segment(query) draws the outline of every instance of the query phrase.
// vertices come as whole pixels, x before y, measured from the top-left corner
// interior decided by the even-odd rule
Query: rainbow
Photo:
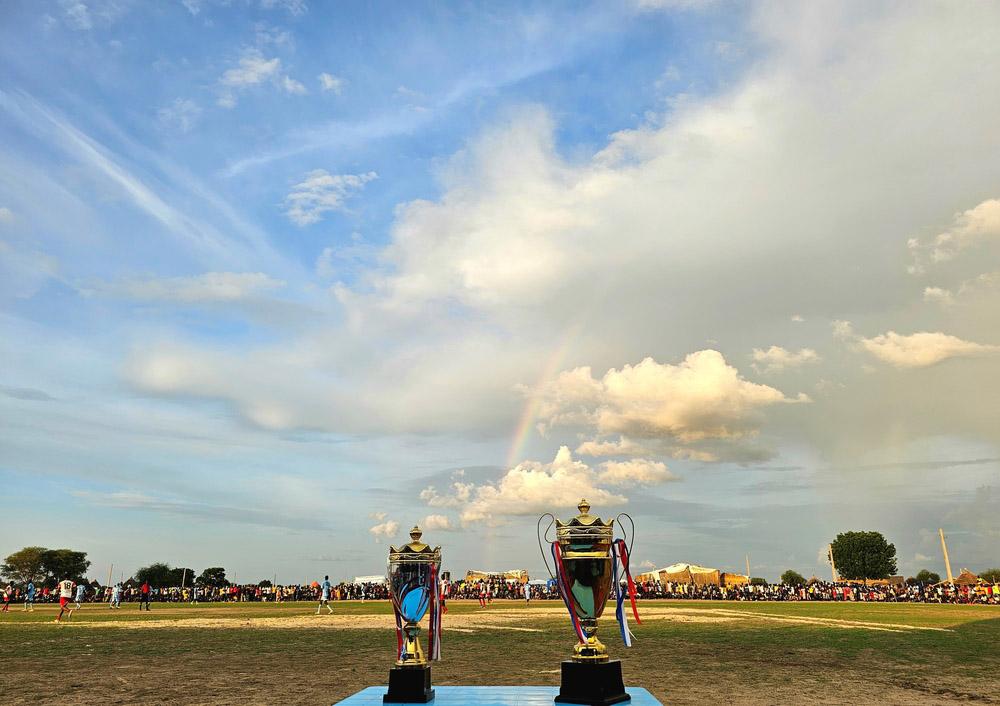
[[[541,404],[544,387],[557,375],[564,364],[571,348],[578,338],[582,330],[582,325],[575,324],[568,327],[561,340],[549,356],[535,385],[529,393],[516,426],[507,454],[505,468],[510,469],[523,459],[521,457],[537,418],[538,411]]]

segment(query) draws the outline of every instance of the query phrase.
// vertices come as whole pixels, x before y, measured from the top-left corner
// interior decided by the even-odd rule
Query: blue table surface
[[[554,697],[559,693],[559,687],[537,686],[435,686],[435,697],[428,706],[552,706]],[[341,706],[381,706],[383,697],[386,692],[387,686],[368,687],[340,702]],[[626,691],[631,697],[631,702],[622,702],[633,706],[663,706],[646,689],[626,686]]]

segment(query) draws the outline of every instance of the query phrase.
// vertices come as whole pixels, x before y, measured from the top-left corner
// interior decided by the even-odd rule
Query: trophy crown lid
[[[589,511],[591,507],[590,503],[584,498],[580,500],[579,504],[577,506],[581,516],[585,516],[589,515]]]
[[[422,536],[422,531],[417,524],[413,527],[408,534],[413,542],[418,542]]]

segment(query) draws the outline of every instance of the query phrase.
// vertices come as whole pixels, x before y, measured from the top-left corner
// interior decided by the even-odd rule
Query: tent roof
[[[685,563],[676,563],[664,568],[656,570],[657,572],[676,573],[680,573],[685,571],[689,571],[693,574],[698,573],[710,573],[717,572],[717,569],[711,568]]]

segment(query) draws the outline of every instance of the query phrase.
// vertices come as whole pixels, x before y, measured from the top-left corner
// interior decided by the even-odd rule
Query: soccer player
[[[111,599],[109,607],[111,609],[120,609],[122,587],[121,583],[117,583],[112,589],[111,594]]]
[[[145,580],[140,589],[140,596],[139,609],[141,612],[143,604],[145,604],[147,612],[150,610],[150,584]]]
[[[70,579],[64,579],[58,583],[57,588],[59,592],[59,599],[60,611],[55,622],[60,622],[65,612],[67,619],[71,618],[73,612],[73,608],[66,608],[73,596],[73,590],[76,584]]]
[[[526,604],[530,605],[531,597],[531,588],[529,584],[525,583],[523,587],[523,591],[524,597]]]
[[[85,598],[85,594],[86,588],[85,584],[80,584],[76,586],[75,601],[75,609],[79,610],[83,607],[81,604]]]
[[[316,613],[318,615],[320,614],[322,607],[326,607],[330,615],[334,612],[329,604],[332,586],[329,580],[329,576],[328,575],[324,577],[324,581],[321,586],[321,598]]]
[[[36,589],[34,583],[29,580],[26,588],[24,610],[25,611],[33,612],[34,608],[34,600]]]
[[[13,592],[13,586],[9,584],[3,589],[3,605],[2,612],[9,612],[9,605]]]

